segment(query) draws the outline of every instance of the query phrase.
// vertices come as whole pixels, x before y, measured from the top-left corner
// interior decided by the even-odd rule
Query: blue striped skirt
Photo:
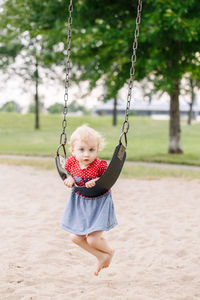
[[[72,189],[70,196],[67,202],[61,222],[61,226],[63,229],[75,234],[82,235],[86,235],[95,231],[107,231],[117,225],[117,220],[115,215],[114,206],[112,198],[111,191],[110,191],[103,195],[95,198],[90,198],[84,197],[76,193],[72,187]]]

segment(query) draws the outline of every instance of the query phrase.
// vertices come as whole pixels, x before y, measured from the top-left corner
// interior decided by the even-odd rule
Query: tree
[[[23,78],[25,82],[30,81],[34,82],[35,88],[35,93],[34,97],[35,105],[34,112],[35,110],[35,128],[40,129],[39,114],[40,108],[39,89],[39,85],[42,81],[39,71],[40,68],[47,69],[46,75],[54,76],[55,74],[49,68],[54,64],[55,56],[55,50],[54,52],[46,46],[45,40],[40,33],[40,21],[38,17],[40,14],[40,10],[43,5],[41,2],[35,1],[26,1],[18,0],[15,4],[10,0],[5,0],[0,11],[0,36],[1,40],[0,49],[0,68],[6,71],[7,67],[12,65],[13,72],[14,72]],[[21,62],[16,68],[12,64],[20,57]],[[56,61],[58,61],[58,57],[56,57]]]
[[[200,86],[200,82],[199,78],[194,78],[191,74],[187,74],[184,81],[184,85],[182,88],[182,94],[185,96],[187,96],[189,107],[187,123],[189,125],[191,125],[192,121],[195,117],[194,115],[193,108],[195,103],[196,95],[195,89],[198,89]]]
[[[197,0],[187,1],[183,1],[176,3],[166,0],[147,0],[144,4],[143,8],[136,68],[136,80],[140,80],[145,77],[151,74],[156,89],[161,90],[168,93],[170,98],[170,119],[169,142],[169,153],[182,153],[180,120],[179,107],[180,82],[182,78],[194,64],[199,66],[199,62],[197,62],[196,55],[199,51],[200,43],[200,2]],[[130,64],[129,59],[131,51],[133,36],[133,30],[135,23],[132,12],[136,11],[136,2],[124,1],[118,1],[114,3],[111,1],[106,1],[103,6],[100,1],[85,0],[80,2],[75,8],[77,9],[74,24],[76,28],[75,34],[75,51],[74,60],[78,61],[81,72],[80,79],[89,79],[92,87],[99,78],[104,78],[105,83],[108,91],[108,97],[114,97],[127,80],[129,76],[129,72]],[[84,23],[84,28],[80,25]]]
[[[50,114],[58,114],[63,112],[64,106],[64,105],[60,103],[56,103],[54,104],[49,107],[47,108],[49,109],[47,109]]]
[[[14,101],[8,101],[10,102],[6,102],[1,108],[1,111],[8,112],[19,112],[21,111],[21,107]]]
[[[70,112],[80,112],[86,115],[90,114],[90,110],[86,109],[83,105],[78,104],[76,101],[72,101],[68,106]]]
[[[34,113],[35,115],[36,110],[35,101],[31,103],[30,104],[28,107],[28,113]],[[40,101],[39,104],[39,110],[40,112],[44,111],[44,103]]]
[[[151,76],[155,88],[168,93],[170,101],[169,153],[182,153],[180,119],[179,106],[180,84],[182,78],[190,70],[193,75],[193,65],[200,67],[196,55],[199,51],[200,45],[200,0],[185,0],[177,2],[170,0],[145,0],[143,9],[137,57],[135,80],[139,81],[146,77]],[[71,80],[89,80],[92,90],[100,79],[106,88],[106,99],[115,98],[120,90],[128,80],[130,68],[130,57],[132,53],[132,44],[134,37],[135,19],[137,8],[137,1],[121,0],[116,1],[88,0],[79,0],[74,3],[71,58],[74,66],[71,71]],[[56,1],[46,1],[26,0],[24,14],[19,18],[27,24],[27,30],[42,35],[42,48],[53,56],[52,62],[63,64],[65,51],[63,49],[63,44],[66,40],[66,22],[67,8],[64,0]],[[12,0],[7,0],[6,3],[12,3]]]
[[[191,124],[193,117],[193,106],[195,98],[194,87],[195,87],[195,83],[193,79],[191,77],[189,81],[190,83],[191,98],[191,102],[189,104],[190,107],[188,117],[188,125],[192,125]]]
[[[193,116],[193,106],[195,102],[196,95],[195,92],[195,88],[199,89],[200,87],[200,66],[199,68],[200,62],[200,54],[199,52],[197,56],[196,54],[196,64],[194,63],[192,67],[192,70],[190,70],[188,81],[189,81],[189,86],[190,100],[191,98],[189,105],[190,107],[188,117],[188,125],[191,125],[192,120]]]

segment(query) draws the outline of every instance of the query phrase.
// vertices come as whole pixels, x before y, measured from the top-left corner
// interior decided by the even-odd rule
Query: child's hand
[[[73,176],[69,176],[64,180],[64,184],[69,188],[72,188],[75,183],[75,180],[71,177]]]
[[[95,186],[96,183],[94,182],[98,179],[94,179],[92,180],[91,180],[85,183],[85,185],[87,188],[91,188],[91,187]]]

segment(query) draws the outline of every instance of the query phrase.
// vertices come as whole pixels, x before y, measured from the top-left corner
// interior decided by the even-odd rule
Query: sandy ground
[[[113,197],[119,225],[104,235],[116,251],[111,267],[100,272],[99,278],[93,275],[96,259],[69,241],[68,233],[60,228],[60,221],[69,192],[65,187],[55,171],[40,171],[30,167],[2,166],[0,168],[0,216],[1,233],[0,252],[0,300],[36,299],[40,300],[47,299],[58,300],[79,299],[92,300],[96,299],[135,300],[200,300],[200,180],[187,181],[182,179],[167,179],[148,181],[144,180],[120,179],[113,189]]]

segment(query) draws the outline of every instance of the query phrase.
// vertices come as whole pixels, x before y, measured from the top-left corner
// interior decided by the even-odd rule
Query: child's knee
[[[74,234],[70,234],[70,238],[72,242],[76,244],[80,244],[85,238],[85,236],[78,235]]]
[[[96,237],[91,235],[90,234],[87,238],[87,240],[88,244],[92,247],[95,247],[96,245]]]

